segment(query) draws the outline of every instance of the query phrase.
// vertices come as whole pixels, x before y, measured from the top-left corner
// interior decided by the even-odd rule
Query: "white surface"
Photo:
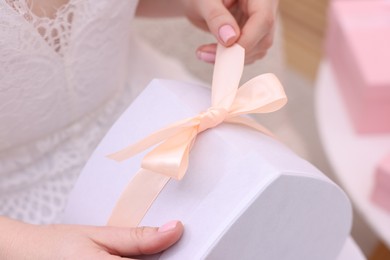
[[[366,258],[360,249],[355,242],[351,237],[348,237],[348,238],[345,243],[342,250],[339,255],[337,259],[338,260],[365,260]]]
[[[188,172],[182,181],[170,181],[140,224],[158,226],[171,219],[181,219],[186,226],[185,233],[179,243],[162,254],[160,259],[255,259],[259,257],[272,260],[333,259],[338,255],[349,232],[351,221],[351,208],[348,200],[343,192],[312,165],[298,157],[279,142],[260,133],[247,128],[224,124],[214,129],[210,129],[198,137],[191,154]],[[149,86],[116,123],[93,154],[82,174],[70,198],[64,222],[72,223],[104,225],[117,199],[129,180],[139,168],[141,155],[119,164],[104,157],[145,136],[149,133],[177,120],[192,116],[207,109],[210,102],[210,93],[208,89],[193,85],[172,81],[152,81]]]
[[[330,65],[327,61],[323,61],[320,68],[317,80],[316,89],[316,111],[320,134],[325,150],[339,180],[356,207],[387,246],[390,247],[390,214],[370,201],[370,197],[374,182],[374,172],[377,164],[390,150],[390,134],[372,135],[358,135],[353,129],[340,95],[338,90],[337,81]]]

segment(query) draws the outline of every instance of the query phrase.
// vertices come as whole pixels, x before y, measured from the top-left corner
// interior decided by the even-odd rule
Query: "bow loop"
[[[107,156],[109,158],[118,161],[122,161],[132,157],[137,154],[172,137],[176,135],[185,129],[196,127],[200,124],[196,118],[188,118],[170,125],[158,131],[153,133],[147,137],[121,150]]]
[[[280,82],[274,74],[268,73],[253,78],[242,85],[238,90],[234,101],[229,111],[229,118],[237,116],[242,114],[261,113],[267,113],[275,111],[279,109],[285,105],[287,101],[286,95]]]

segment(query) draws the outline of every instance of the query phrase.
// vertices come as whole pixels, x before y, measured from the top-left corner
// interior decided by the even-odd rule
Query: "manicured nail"
[[[213,63],[215,61],[215,57],[216,57],[215,53],[205,52],[199,51],[196,53],[198,58],[199,59],[206,62],[211,63]]]
[[[228,43],[228,41],[236,36],[236,34],[232,26],[227,24],[222,26],[219,29],[219,36],[222,40],[224,43]]]
[[[159,226],[158,232],[165,232],[170,231],[176,228],[176,227],[178,223],[178,221],[176,220],[172,221],[171,221],[165,224],[160,227]]]

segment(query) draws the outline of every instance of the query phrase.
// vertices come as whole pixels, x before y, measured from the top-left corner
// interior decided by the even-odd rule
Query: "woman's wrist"
[[[20,252],[25,251],[23,240],[28,240],[30,235],[29,234],[34,226],[21,222],[4,217],[0,216],[0,259],[16,259],[21,258]]]
[[[136,16],[143,17],[151,17],[158,18],[171,17],[182,16],[185,14],[183,0],[157,0],[159,1],[153,0],[139,0],[138,6],[136,12]]]

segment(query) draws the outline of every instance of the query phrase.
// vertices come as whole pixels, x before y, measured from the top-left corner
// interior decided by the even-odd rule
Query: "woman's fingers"
[[[246,49],[246,58],[245,63],[249,64],[264,57],[273,43],[274,29],[274,24],[277,10],[278,0],[216,0],[199,0],[198,5],[200,12],[203,16],[210,32],[215,35],[218,41],[227,47],[236,42]],[[215,60],[216,44],[206,44],[199,47],[196,53],[198,58],[203,61],[213,64]]]
[[[236,42],[240,34],[240,29],[235,19],[222,0],[199,0],[199,5],[198,5],[200,13],[207,25],[210,32],[215,36],[218,41],[225,46],[229,46]]]
[[[97,244],[106,249],[108,253],[120,256],[130,256],[154,254],[163,251],[171,246],[179,240],[183,232],[184,228],[180,221],[171,221],[159,228],[151,227],[125,228],[106,227],[104,228],[93,228],[89,231],[90,237]]]

